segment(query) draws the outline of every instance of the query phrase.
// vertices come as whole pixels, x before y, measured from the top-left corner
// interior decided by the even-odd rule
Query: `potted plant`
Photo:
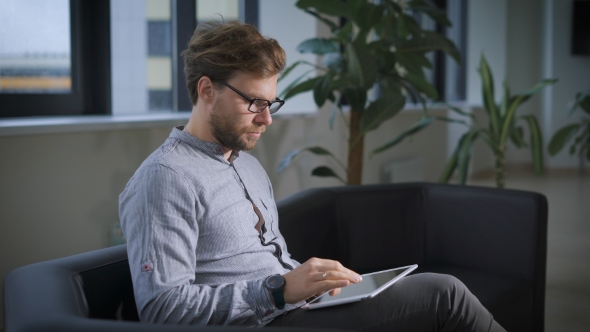
[[[378,128],[383,122],[393,117],[403,109],[408,98],[423,105],[425,112],[427,98],[438,100],[437,90],[426,80],[424,69],[433,67],[425,54],[432,51],[442,50],[459,62],[461,57],[454,44],[442,35],[436,32],[422,29],[413,16],[418,13],[426,14],[443,27],[451,25],[444,12],[429,1],[421,0],[401,1],[383,0],[377,5],[364,0],[349,0],[345,2],[338,0],[299,0],[295,5],[325,23],[331,30],[330,38],[312,38],[304,41],[298,47],[299,52],[315,54],[322,57],[321,65],[303,61],[297,62],[287,68],[281,78],[285,77],[297,66],[308,66],[318,74],[312,78],[300,77],[288,86],[281,96],[286,99],[303,92],[313,90],[314,101],[320,107],[328,100],[334,104],[329,125],[332,129],[336,116],[340,114],[348,126],[348,163],[341,162],[328,150],[320,146],[308,147],[291,152],[283,158],[279,166],[279,173],[290,164],[294,157],[305,151],[335,158],[347,176],[339,176],[337,172],[326,166],[316,167],[311,175],[336,177],[348,184],[360,184],[364,157],[364,138],[367,133]],[[406,137],[420,131],[432,122],[433,118],[424,113],[420,120],[382,145],[372,149],[371,154],[379,153],[393,147]],[[379,90],[376,98],[369,98],[369,92],[373,89]],[[337,24],[333,18],[342,18],[345,24]],[[351,110],[349,116],[343,112],[346,106]]]
[[[576,102],[570,110],[570,115],[578,109],[579,106],[586,115],[579,122],[568,125],[559,129],[552,138],[548,147],[550,155],[554,156],[568,143],[573,140],[573,142],[568,152],[572,155],[576,153],[582,158],[585,157],[590,162],[590,116],[590,90],[584,92],[580,92],[576,94]]]
[[[531,114],[517,116],[517,109],[532,96],[547,86],[555,83],[557,79],[544,79],[522,94],[512,95],[505,80],[504,83],[504,93],[501,103],[497,104],[494,99],[494,91],[493,76],[484,55],[482,53],[479,71],[482,81],[482,90],[484,109],[489,119],[487,125],[482,125],[472,113],[467,113],[455,107],[448,105],[449,109],[464,117],[468,121],[445,119],[449,121],[456,122],[464,125],[469,129],[462,135],[454,152],[447,163],[438,182],[447,183],[455,171],[457,169],[457,182],[464,185],[467,178],[472,146],[477,139],[483,140],[490,148],[494,155],[495,163],[494,167],[496,186],[502,189],[505,185],[505,157],[506,145],[509,139],[519,148],[529,147],[524,140],[524,132],[523,127],[519,125],[519,119],[528,125],[530,133],[530,146],[535,170],[537,174],[541,174],[543,170],[543,155],[542,151],[543,143],[542,135],[536,117]]]

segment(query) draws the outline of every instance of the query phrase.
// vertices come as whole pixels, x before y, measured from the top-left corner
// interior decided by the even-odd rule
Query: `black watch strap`
[[[270,276],[265,280],[264,285],[268,290],[271,294],[276,308],[280,310],[284,309],[285,305],[284,294],[285,278],[281,275],[278,274]]]
[[[284,309],[285,305],[284,297],[284,293],[282,289],[281,290],[271,291],[272,296],[276,307],[280,310]]]

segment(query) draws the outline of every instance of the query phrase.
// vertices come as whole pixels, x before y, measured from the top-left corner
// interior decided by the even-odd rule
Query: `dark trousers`
[[[296,309],[274,319],[268,326],[278,326],[330,328],[335,328],[362,331],[483,331],[488,332],[505,331],[493,318],[491,314],[484,308],[476,297],[468,290],[464,284],[453,276],[428,273],[407,276],[384,291],[374,298],[358,302],[313,310]]]

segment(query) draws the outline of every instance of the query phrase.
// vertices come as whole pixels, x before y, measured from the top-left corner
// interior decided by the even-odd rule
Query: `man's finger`
[[[341,288],[338,288],[331,290],[329,293],[330,296],[334,296],[339,294],[341,292]]]
[[[337,271],[327,271],[325,272],[321,272],[317,273],[317,280],[321,281],[322,280],[349,280],[350,282],[357,283],[361,281],[362,280],[360,276],[355,273],[351,274]]]

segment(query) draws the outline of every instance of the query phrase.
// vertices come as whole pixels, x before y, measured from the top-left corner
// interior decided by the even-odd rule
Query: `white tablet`
[[[305,309],[315,309],[337,305],[348,303],[355,302],[374,297],[387,288],[416,269],[419,265],[411,265],[362,275],[362,282],[357,284],[352,284],[346,287],[341,288],[340,294],[333,296],[329,296],[327,292],[312,300],[300,308]]]

